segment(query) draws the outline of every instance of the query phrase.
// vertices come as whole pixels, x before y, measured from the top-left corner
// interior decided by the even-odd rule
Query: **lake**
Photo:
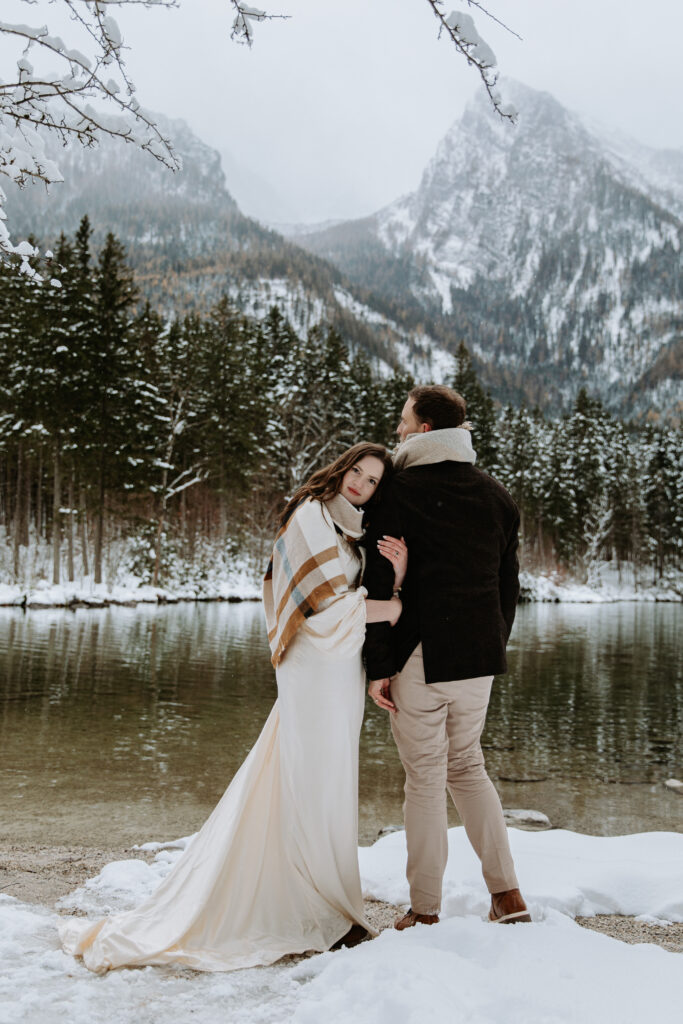
[[[18,843],[122,845],[189,834],[201,825],[255,740],[276,696],[260,603],[208,603],[68,610],[0,609],[0,829],[4,839]],[[683,831],[683,797],[663,787],[664,779],[683,776],[681,741],[683,718],[683,609],[680,604],[620,604],[600,605],[533,604],[520,606],[509,649],[510,673],[496,679],[484,739],[488,769],[506,807],[544,810],[555,826],[604,835],[657,830]],[[372,843],[381,827],[400,825],[403,777],[385,715],[368,702],[361,743],[360,841]]]

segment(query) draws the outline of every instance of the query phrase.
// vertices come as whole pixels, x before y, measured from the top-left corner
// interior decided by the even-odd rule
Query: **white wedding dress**
[[[348,589],[304,622],[277,669],[278,698],[257,741],[208,820],[158,889],[138,908],[97,921],[69,917],[58,925],[63,947],[96,973],[123,966],[178,964],[205,971],[223,971],[273,963],[286,954],[327,950],[356,922],[375,934],[364,915],[357,854],[358,812],[358,744],[364,704],[364,677],[360,654],[365,632],[364,588],[354,589],[360,561],[342,536],[335,534]]]

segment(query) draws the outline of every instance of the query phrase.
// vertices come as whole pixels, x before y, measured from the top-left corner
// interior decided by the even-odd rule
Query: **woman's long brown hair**
[[[384,446],[368,442],[360,442],[344,452],[330,464],[314,472],[308,480],[296,490],[285,506],[279,518],[279,525],[282,526],[288,519],[296,507],[308,497],[324,502],[339,493],[345,473],[363,458],[369,455],[378,458],[384,464],[384,472],[381,480],[370,501],[376,498],[381,486],[392,472],[392,462],[390,454]]]

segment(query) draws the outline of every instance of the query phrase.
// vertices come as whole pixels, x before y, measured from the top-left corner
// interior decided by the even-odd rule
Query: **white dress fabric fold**
[[[278,697],[261,734],[214,811],[159,888],[139,908],[98,921],[70,918],[59,923],[59,934],[65,951],[82,957],[87,968],[99,973],[119,967],[178,963],[201,971],[225,971],[272,963],[288,954],[328,950],[356,922],[373,932],[364,915],[357,852],[358,816],[358,745],[364,705],[364,675],[360,658],[365,630],[364,589],[353,590],[359,569],[358,557],[330,521],[330,542],[336,544],[348,586],[299,628],[276,670]]]

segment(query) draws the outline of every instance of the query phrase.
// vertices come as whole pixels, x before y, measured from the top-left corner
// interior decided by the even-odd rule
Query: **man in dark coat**
[[[395,924],[400,930],[418,923],[436,924],[440,910],[442,881],[448,855],[446,789],[450,792],[477,855],[491,896],[490,920],[505,923],[531,920],[518,886],[500,801],[486,771],[480,743],[494,674],[506,672],[506,645],[513,623],[519,591],[517,557],[519,513],[509,493],[489,475],[475,468],[469,429],[464,428],[465,402],[457,393],[441,385],[413,388],[404,406],[398,431],[401,442],[394,457],[395,471],[372,515],[367,540],[368,559],[364,580],[370,598],[390,598],[394,586],[393,566],[381,553],[391,556],[392,547],[383,537],[403,538],[408,546],[408,571],[400,594],[404,610],[395,628],[383,623],[368,626],[364,654],[371,699],[391,713],[392,730],[406,774],[404,813],[408,853],[407,872],[411,895],[411,910]]]

